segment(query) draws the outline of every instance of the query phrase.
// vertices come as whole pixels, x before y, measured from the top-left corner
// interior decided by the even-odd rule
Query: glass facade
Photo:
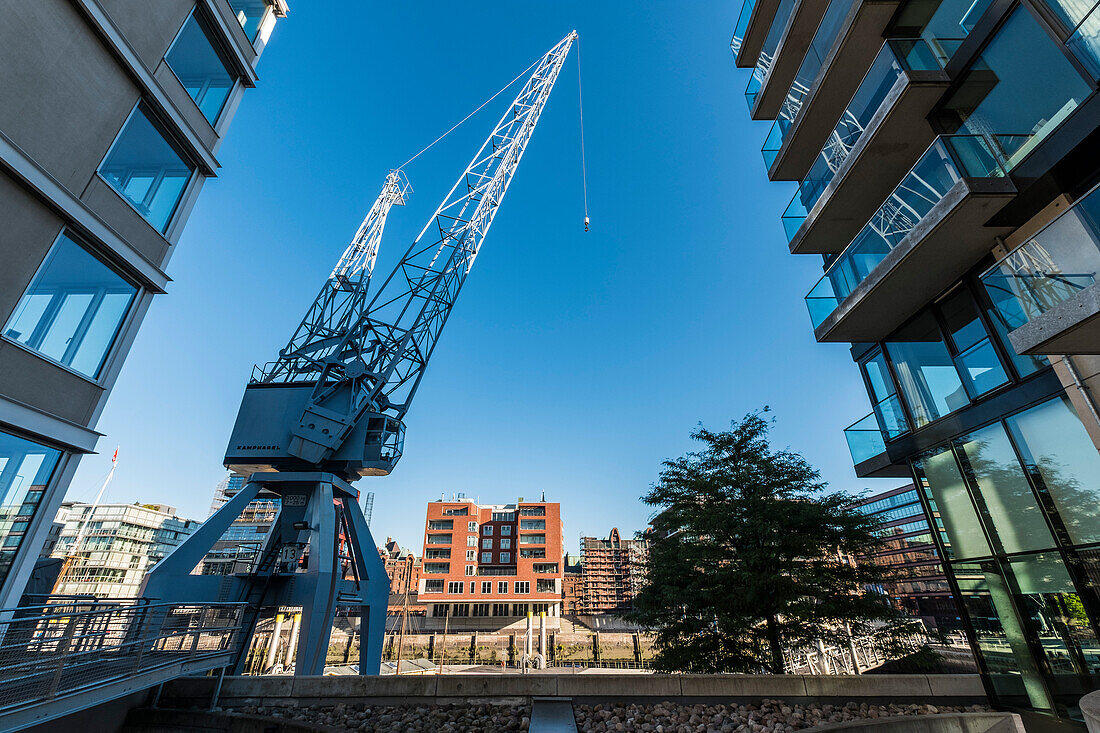
[[[177,152],[153,122],[143,106],[139,103],[120,132],[99,169],[100,175],[160,232],[166,231],[173,214],[194,171],[194,167]]]
[[[137,289],[66,234],[62,234],[49,253],[44,263],[18,304],[4,330],[4,336],[86,376],[96,378],[136,295]]]
[[[25,532],[38,509],[48,485],[61,456],[61,451],[0,431],[0,584],[4,583],[23,541]]]
[[[250,41],[255,41],[266,15],[269,11],[269,4],[264,0],[228,0],[231,9]]]
[[[184,25],[165,57],[167,64],[195,102],[205,118],[213,125],[217,120],[238,78],[228,71],[225,63],[214,47],[200,21],[193,12]]]

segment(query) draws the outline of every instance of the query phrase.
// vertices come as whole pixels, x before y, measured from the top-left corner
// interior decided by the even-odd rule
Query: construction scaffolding
[[[634,598],[642,585],[644,565],[648,549],[648,541],[641,539],[622,539],[617,528],[613,528],[607,539],[582,536],[580,540],[581,562],[581,591],[577,604],[576,613],[583,615],[624,613],[632,609]]]

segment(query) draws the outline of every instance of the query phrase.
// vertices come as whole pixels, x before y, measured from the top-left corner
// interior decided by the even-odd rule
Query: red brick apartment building
[[[527,502],[522,497],[514,504],[480,505],[460,495],[449,501],[442,499],[428,504],[425,523],[424,549],[418,599],[427,606],[428,628],[475,629],[499,629],[511,626],[524,627],[528,613],[546,612],[548,628],[559,629],[562,592],[563,529],[559,503],[541,501]]]

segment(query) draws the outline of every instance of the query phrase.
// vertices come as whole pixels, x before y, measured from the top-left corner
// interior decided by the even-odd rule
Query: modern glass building
[[[744,0],[732,45],[737,66],[748,69],[746,100],[751,119],[772,121],[761,150],[768,178],[796,184],[778,227],[791,253],[819,257],[823,275],[806,289],[809,324],[819,342],[847,343],[868,393],[869,413],[845,430],[858,476],[912,480],[925,516],[940,520],[920,533],[943,562],[942,581],[954,599],[991,699],[1000,705],[1060,717],[1077,717],[1077,698],[1100,685],[1100,415],[1093,395],[1100,382],[1100,292],[1094,277],[1100,268],[1100,95],[1100,8],[1091,0],[832,0],[820,3],[780,0]]]
[[[39,0],[3,3],[0,14],[0,68],[11,71],[0,85],[0,336],[0,608],[17,605],[81,456],[94,451],[99,435],[93,430],[151,301],[167,287],[166,266],[205,180],[217,174],[217,153],[243,94],[256,83],[256,64],[277,20],[287,12],[284,0],[167,0],[142,4],[120,0]]]
[[[962,629],[960,613],[948,582],[932,527],[942,528],[943,522],[939,516],[927,518],[916,486],[910,484],[862,498],[853,504],[862,513],[875,518],[881,523],[885,547],[873,557],[859,559],[877,564],[891,571],[891,579],[877,590],[889,599],[895,608],[923,621],[927,627],[946,633],[956,632]]]

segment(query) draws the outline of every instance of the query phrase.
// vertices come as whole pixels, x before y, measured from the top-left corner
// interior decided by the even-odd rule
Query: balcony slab
[[[756,64],[765,39],[772,23],[781,0],[757,0],[754,7],[739,50],[735,57],[736,66],[742,68],[753,68]]]
[[[911,471],[905,459],[895,462],[886,451],[854,465],[855,474],[859,478],[911,478]]]
[[[1084,289],[1029,321],[1008,334],[1013,347],[1019,354],[1040,355],[1056,354],[1077,355],[1095,355],[1100,353],[1100,282]]]
[[[882,34],[899,4],[898,0],[858,0],[851,9],[838,36],[809,92],[803,100],[796,118],[768,173],[770,180],[798,181],[804,178],[860,84],[882,46]]]
[[[963,275],[990,251],[993,237],[1011,232],[1010,227],[988,227],[984,224],[1016,195],[1015,187],[1007,177],[959,180],[930,211],[814,331],[818,342],[875,342],[883,340],[906,320]]]
[[[776,117],[801,65],[829,3],[829,0],[796,0],[762,87],[757,95],[750,117],[755,120],[772,120]]]
[[[925,118],[948,86],[948,77],[942,72],[903,72],[898,79],[837,172],[789,242],[792,254],[817,254],[838,253],[846,247],[932,143],[936,136]]]

